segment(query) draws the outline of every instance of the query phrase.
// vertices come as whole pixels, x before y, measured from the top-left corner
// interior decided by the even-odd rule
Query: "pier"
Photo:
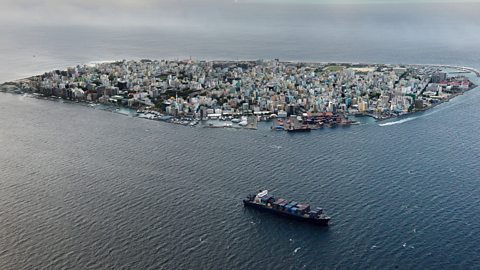
[[[233,120],[242,128],[256,129],[258,121],[264,121],[271,118],[287,119],[284,126],[274,125],[274,130],[303,131],[322,127],[347,126],[353,123],[346,118],[350,115],[371,115],[380,120],[430,108],[476,86],[462,73],[471,72],[480,78],[480,71],[474,68],[450,65],[410,65],[282,62],[276,59],[272,60],[242,61],[146,60],[136,61],[123,61],[71,67],[65,70],[55,70],[36,76],[0,85],[0,92],[25,93],[75,102],[108,105],[133,109],[147,114],[140,113],[138,117],[156,120],[163,120],[176,124],[195,126],[198,120],[208,119]],[[446,68],[456,70],[449,76],[441,70]],[[231,123],[220,126],[229,128]]]

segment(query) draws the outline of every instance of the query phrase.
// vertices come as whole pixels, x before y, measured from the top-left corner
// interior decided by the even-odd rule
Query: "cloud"
[[[323,5],[321,4],[335,5],[339,4],[341,5],[348,4],[352,5],[353,4],[411,4],[434,3],[479,3],[480,0],[462,0],[458,1],[452,0],[238,0],[238,2],[244,3],[279,4],[304,5],[304,4],[311,5]]]
[[[314,12],[320,6],[333,10],[342,9],[338,16],[333,18],[341,23],[357,20],[361,23],[368,22],[368,17],[362,17],[363,8],[358,5],[345,5],[349,3],[374,3],[378,4],[393,3],[404,3],[413,2],[413,0],[2,0],[2,8],[0,12],[0,24],[58,25],[69,26],[116,27],[157,27],[172,29],[195,29],[199,31],[208,31],[209,28],[222,29],[230,28],[239,30],[245,23],[255,24],[257,28],[274,28],[287,22],[289,17],[298,17],[297,23],[308,23],[308,17],[316,15],[300,6],[311,5]],[[450,0],[414,0],[417,2],[445,2]],[[408,8],[406,13],[398,12],[394,13],[395,16],[408,16]],[[459,12],[468,12],[467,8],[458,7]],[[443,16],[449,16],[449,12],[438,11]],[[425,9],[428,13],[437,12],[426,8]],[[393,14],[388,9],[384,13]],[[258,5],[262,5],[260,13]],[[286,4],[290,8],[283,8]],[[366,5],[370,10],[370,5]]]
[[[145,26],[155,24],[161,24],[165,26],[174,24],[180,27],[185,23],[188,23],[188,19],[182,11],[181,4],[186,1],[177,1],[169,0],[165,1],[143,0],[104,0],[100,1],[96,0],[3,0],[2,7],[0,11],[0,21],[13,23],[24,24],[51,25],[49,24],[66,25],[119,26]]]

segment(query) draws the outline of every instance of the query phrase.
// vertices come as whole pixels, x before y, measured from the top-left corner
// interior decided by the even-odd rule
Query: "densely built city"
[[[58,70],[3,85],[1,89],[20,93],[30,93],[46,97],[56,97],[74,101],[96,104],[108,104],[136,109],[140,117],[194,125],[198,120],[213,119],[231,120],[244,126],[255,127],[255,121],[276,118],[271,128],[296,131],[315,129],[323,126],[348,125],[352,123],[347,116],[369,115],[379,120],[427,109],[475,87],[464,74],[469,70],[457,69],[447,75],[441,67],[414,65],[311,63],[282,62],[276,59],[251,61],[204,61],[184,60],[180,61],[158,60],[123,61],[77,66],[62,70]]]

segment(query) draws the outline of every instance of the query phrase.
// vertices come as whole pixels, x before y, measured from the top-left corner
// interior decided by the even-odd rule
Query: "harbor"
[[[0,91],[21,94],[36,98],[85,105],[135,117],[193,127],[245,129],[257,129],[258,122],[268,122],[272,131],[307,132],[324,128],[344,127],[359,124],[355,117],[368,116],[380,121],[430,109],[476,87],[467,76],[480,76],[476,68],[430,65],[408,65],[282,62],[278,59],[249,61],[197,61],[189,59],[172,61],[166,60],[119,61],[71,67],[65,70],[55,70],[41,75],[6,83],[0,86]]]

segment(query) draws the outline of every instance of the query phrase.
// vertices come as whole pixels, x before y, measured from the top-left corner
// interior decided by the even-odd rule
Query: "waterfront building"
[[[444,72],[437,72],[433,74],[431,79],[432,83],[438,83],[446,80],[447,74]]]
[[[72,67],[62,71],[53,71],[32,78],[22,83],[22,88],[48,96],[52,95],[72,99],[104,103],[109,102],[135,107],[151,107],[166,114],[179,115],[195,114],[199,117],[218,115],[253,114],[259,116],[264,112],[276,113],[279,117],[327,112],[338,114],[378,112],[387,116],[431,105],[432,98],[447,98],[452,94],[467,90],[472,86],[465,77],[448,78],[445,73],[434,67],[344,64],[336,65],[309,63],[292,63],[275,60],[249,61],[196,61],[192,60],[180,61],[154,60],[124,61]]]

